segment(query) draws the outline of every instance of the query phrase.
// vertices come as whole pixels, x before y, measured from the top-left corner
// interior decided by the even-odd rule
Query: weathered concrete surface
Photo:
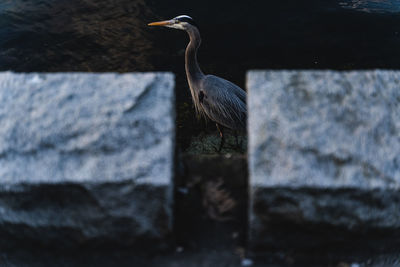
[[[0,234],[0,246],[7,246],[20,240],[45,244],[72,245],[106,242],[124,245],[138,245],[145,247],[146,241],[157,240],[167,237],[171,229],[171,207],[174,140],[174,78],[172,74],[163,73],[113,74],[83,74],[79,73],[61,74],[17,74],[6,72],[0,74]],[[156,247],[163,242],[150,245]]]
[[[394,242],[399,246],[400,225],[400,72],[392,71],[361,71],[345,72],[323,71],[253,71],[248,73],[247,82],[249,97],[249,161],[251,196],[251,244],[254,249],[273,247],[319,248],[323,245],[330,246],[346,243],[357,242],[362,246],[372,247],[395,246],[393,242],[389,245],[388,240],[398,240]]]

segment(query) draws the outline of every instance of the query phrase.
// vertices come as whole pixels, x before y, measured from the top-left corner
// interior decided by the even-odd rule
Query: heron
[[[186,15],[181,15],[168,20],[154,22],[147,24],[150,26],[161,26],[186,31],[190,39],[185,52],[185,68],[187,79],[197,116],[207,118],[216,123],[217,128],[221,139],[218,151],[221,151],[225,140],[223,131],[224,127],[232,130],[236,133],[245,131],[246,127],[247,110],[246,103],[246,92],[235,84],[225,79],[212,75],[205,75],[200,68],[197,59],[197,52],[201,42],[200,32],[197,25],[191,17]]]

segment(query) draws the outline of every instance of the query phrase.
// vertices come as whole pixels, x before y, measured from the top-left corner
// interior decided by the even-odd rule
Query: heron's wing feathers
[[[246,126],[247,109],[246,108],[246,92],[234,84],[224,79],[212,75],[208,75],[201,81],[200,91],[198,97],[199,101],[205,112],[211,119],[220,124],[235,130],[244,130]]]

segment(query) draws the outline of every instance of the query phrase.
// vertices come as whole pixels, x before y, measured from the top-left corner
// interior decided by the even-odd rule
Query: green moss
[[[247,138],[244,136],[238,136],[237,141],[235,136],[228,134],[225,135],[225,142],[220,152],[218,152],[218,148],[219,148],[221,140],[218,134],[203,134],[192,137],[189,147],[186,150],[187,153],[192,154],[214,154],[223,153],[221,154],[229,153],[242,154],[246,152],[247,144]]]

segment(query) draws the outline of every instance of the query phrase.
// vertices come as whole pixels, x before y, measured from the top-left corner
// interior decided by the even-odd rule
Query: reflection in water
[[[369,13],[399,13],[400,11],[400,2],[397,0],[346,0],[348,1],[344,1],[340,2],[340,5],[345,8],[361,11]]]

